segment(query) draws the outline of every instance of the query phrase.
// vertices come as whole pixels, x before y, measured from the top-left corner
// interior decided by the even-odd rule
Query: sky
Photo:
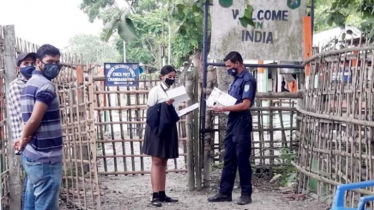
[[[91,34],[98,35],[101,31],[103,26],[101,20],[98,20],[90,24],[88,16],[79,9],[79,6],[82,0],[0,0],[0,25],[15,25],[16,36],[23,39],[38,45],[47,44],[51,44],[63,50],[68,45],[69,39],[79,34]]]

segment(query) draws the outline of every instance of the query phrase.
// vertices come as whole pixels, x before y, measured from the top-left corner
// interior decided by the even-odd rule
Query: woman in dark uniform
[[[160,74],[161,83],[150,90],[147,103],[148,107],[147,116],[147,122],[145,132],[145,136],[143,149],[143,153],[152,156],[151,181],[153,193],[152,206],[161,207],[163,202],[176,202],[179,200],[168,197],[165,193],[166,175],[167,160],[170,158],[176,158],[179,156],[178,151],[178,137],[176,121],[168,124],[166,128],[163,128],[163,134],[160,134],[159,128],[151,125],[149,122],[150,112],[156,112],[160,115],[159,118],[169,117],[169,112],[160,112],[161,106],[167,110],[171,110],[175,116],[176,113],[173,104],[174,100],[168,98],[166,90],[169,90],[174,83],[176,74],[176,70],[171,66],[166,66],[162,67]],[[158,122],[154,124],[161,124]]]

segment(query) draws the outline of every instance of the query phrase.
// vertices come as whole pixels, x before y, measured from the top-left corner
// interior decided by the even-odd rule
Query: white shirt
[[[162,82],[160,84],[156,86],[151,89],[148,95],[148,99],[147,104],[149,107],[153,106],[159,103],[162,103],[168,100],[168,95],[167,97],[166,91],[170,88]]]

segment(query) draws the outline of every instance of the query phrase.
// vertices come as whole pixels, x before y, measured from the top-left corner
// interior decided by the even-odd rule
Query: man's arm
[[[50,84],[46,84],[41,87],[34,95],[35,99],[32,99],[33,103],[34,101],[34,106],[33,106],[31,115],[23,129],[22,138],[15,143],[15,148],[22,150],[26,144],[28,144],[31,140],[31,138],[35,132],[39,127],[46,112],[46,111],[54,99],[57,97],[55,92],[55,88],[53,84],[52,83]],[[27,85],[25,88],[25,92],[27,93],[27,87],[28,89]]]
[[[48,108],[48,107],[45,103],[38,101],[36,101],[34,106],[32,114],[30,118],[27,122],[25,126],[23,131],[22,138],[27,138],[33,135],[40,125],[45,113]],[[28,143],[27,141],[26,145]]]
[[[244,88],[242,95],[242,97],[243,101],[240,103],[235,105],[229,106],[217,106],[212,109],[217,112],[227,112],[225,111],[234,112],[238,112],[248,110],[251,106],[252,105],[256,90],[256,86],[254,82],[253,81],[249,81],[245,83]]]
[[[21,115],[21,113],[17,113],[17,112],[15,109],[15,103],[13,99],[14,98],[16,97],[14,92],[13,89],[15,89],[11,86],[9,90],[9,93],[7,97],[7,105],[10,111],[10,116],[9,116],[12,129],[12,133],[13,141],[17,139],[18,138],[16,134],[17,132],[17,126],[21,126],[16,124],[17,120],[17,115]]]
[[[13,146],[15,150],[22,151],[23,149],[32,139],[31,137],[36,130],[37,130],[40,125],[46,111],[48,107],[45,103],[38,101],[36,101],[34,106],[33,111],[31,116],[24,127],[22,135],[22,137],[14,142]]]
[[[237,112],[244,111],[249,109],[251,105],[251,101],[248,99],[244,99],[243,102],[240,103],[232,106],[227,106],[217,107],[217,110],[216,109],[215,107],[214,110],[219,112],[219,111],[224,112],[228,111],[233,112]]]

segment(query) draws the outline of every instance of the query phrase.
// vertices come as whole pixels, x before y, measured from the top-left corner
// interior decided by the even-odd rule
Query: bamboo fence
[[[60,100],[61,120],[63,129],[64,155],[63,176],[62,185],[63,189],[61,194],[63,199],[71,208],[88,209],[101,209],[100,194],[97,167],[97,161],[95,131],[93,110],[95,101],[93,91],[93,80],[92,73],[96,66],[84,65],[81,56],[64,54],[61,58],[64,66],[58,78],[54,81],[56,85],[59,99]]]
[[[301,98],[300,94],[266,93],[258,93],[254,106],[250,109],[253,120],[252,122],[253,128],[251,135],[251,164],[260,172],[264,170],[270,170],[270,173],[274,167],[280,166],[283,162],[280,157],[283,149],[286,149],[290,151],[297,151],[298,141],[296,138],[297,124],[297,112],[296,108],[297,98]],[[219,122],[222,115],[212,114],[212,128],[207,130],[211,133],[213,143],[211,148],[213,152],[213,159],[214,163],[219,163],[223,162],[224,140],[224,135],[219,135],[225,132],[226,127],[219,127]]]
[[[100,209],[100,196],[96,160],[96,151],[93,109],[94,100],[93,95],[93,81],[91,72],[94,67],[88,66],[82,64],[81,56],[64,54],[61,58],[64,67],[62,69],[58,78],[54,80],[58,96],[60,100],[61,116],[63,127],[64,154],[63,169],[63,175],[61,197],[71,208],[78,209]],[[13,155],[13,150],[10,145],[12,139],[8,134],[9,124],[6,120],[7,113],[6,108],[6,98],[5,93],[11,80],[5,80],[5,78],[16,78],[15,61],[19,53],[24,52],[36,52],[38,46],[21,39],[15,37],[13,26],[0,26],[0,138],[0,158],[1,163],[0,167],[1,179],[1,209],[20,208],[21,202],[21,193],[16,192],[22,192],[22,179],[23,175],[19,169],[20,165],[19,158]]]
[[[298,188],[299,192],[316,194],[320,201],[331,202],[335,193],[337,184],[350,183],[374,179],[373,166],[374,161],[373,150],[373,101],[374,97],[373,84],[374,80],[373,67],[373,45],[363,44],[365,40],[361,38],[355,46],[350,45],[355,43],[353,39],[346,41],[345,45],[349,47],[338,50],[324,52],[317,54],[305,61],[305,65],[311,70],[303,99],[296,108],[301,114],[300,118],[301,122],[297,134],[300,142],[297,162],[292,164],[299,170],[299,183]],[[355,206],[359,197],[363,194],[374,194],[374,187],[358,191],[347,192],[347,206]]]
[[[159,80],[156,80],[148,76],[141,78],[135,87],[122,87],[118,86],[112,87],[108,87],[104,86],[104,76],[98,76],[94,78],[95,82],[95,88],[94,93],[96,100],[94,111],[96,118],[95,124],[97,132],[98,156],[98,173],[104,175],[113,175],[146,174],[150,173],[151,160],[149,156],[142,154],[141,150],[144,138],[148,92],[153,87],[159,84]],[[186,121],[185,116],[178,122],[179,138],[179,158],[169,161],[168,172],[187,172],[186,164],[187,162],[187,154]],[[179,108],[184,108],[184,104]]]

